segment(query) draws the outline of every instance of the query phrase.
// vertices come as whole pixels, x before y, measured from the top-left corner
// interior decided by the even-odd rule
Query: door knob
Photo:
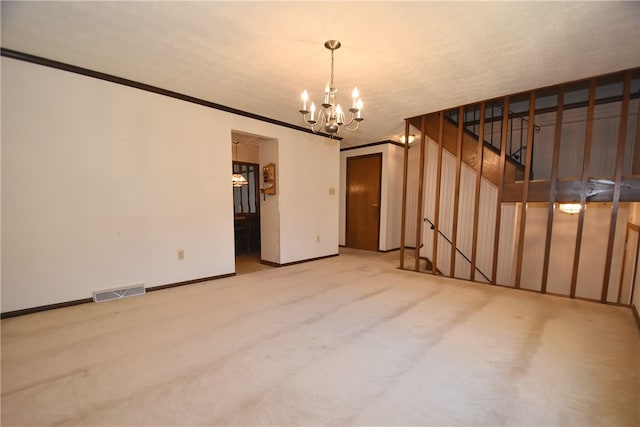
[[[378,207],[378,203],[373,203],[372,206],[374,207]]]

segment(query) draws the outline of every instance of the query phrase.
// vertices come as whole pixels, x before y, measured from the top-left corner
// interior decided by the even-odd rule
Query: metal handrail
[[[476,266],[474,266],[475,270],[478,272],[486,279],[488,283],[492,283],[491,279],[490,279]],[[456,251],[462,255],[465,260],[471,264],[472,264],[471,260],[461,251],[456,247]],[[450,244],[453,245],[452,241],[438,229],[438,233]],[[431,229],[435,229],[435,225],[432,221],[425,217],[422,221],[430,223]]]
[[[457,124],[461,121],[463,128],[470,132],[477,138],[497,149],[502,150],[501,141],[498,141],[498,145],[495,144],[493,138],[493,127],[496,117],[502,118],[504,110],[503,105],[493,102],[489,102],[486,106],[490,111],[490,115],[486,116],[485,120],[490,123],[491,137],[489,141],[484,140],[484,136],[477,135],[476,126],[479,120],[475,118],[478,105],[475,105],[473,111],[473,120],[469,121],[464,120],[467,117],[457,118],[458,114],[457,110],[450,110],[446,116]],[[526,144],[522,142],[526,136],[524,132],[525,127],[529,127],[529,120],[523,116],[517,115],[510,110],[508,113],[508,119],[511,123],[515,119],[519,119],[521,124],[520,129],[520,142],[514,151],[513,146],[513,126],[509,125],[510,133],[508,140],[509,148],[507,151],[508,157],[524,167],[524,157],[522,154],[526,148]],[[535,132],[539,132],[542,128],[534,123],[533,126]]]

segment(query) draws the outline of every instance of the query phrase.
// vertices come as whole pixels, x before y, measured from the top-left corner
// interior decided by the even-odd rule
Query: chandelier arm
[[[324,108],[320,110],[318,114],[318,118],[317,122],[322,126],[325,122],[327,118],[327,113],[325,108]]]
[[[311,130],[315,133],[315,131],[312,123],[308,120],[307,119],[307,113],[303,113],[303,119],[304,123],[305,123],[310,126]]]
[[[355,114],[353,113],[351,113],[351,117],[349,121],[345,123],[344,124],[343,122],[344,126],[349,126],[354,122],[355,118]]]
[[[351,123],[352,122],[348,123],[350,124],[344,125],[345,129],[352,132],[356,131],[359,127],[360,123],[360,121],[356,121],[356,125],[355,128],[352,129],[348,127]]]
[[[310,126],[311,129],[313,133],[317,133],[318,131],[323,125],[325,121],[326,113],[325,114],[325,109],[321,109],[318,113],[316,123],[311,123],[307,122]],[[318,129],[316,129],[315,125],[318,125]]]

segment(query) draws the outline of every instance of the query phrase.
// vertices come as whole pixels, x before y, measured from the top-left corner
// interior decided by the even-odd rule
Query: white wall
[[[386,238],[386,246],[381,248],[381,250],[390,250],[399,248],[401,239],[402,203],[403,176],[404,160],[404,148],[396,145],[387,144],[387,160],[386,164],[388,169],[387,180],[387,215]]]
[[[340,162],[338,141],[298,132],[296,141],[279,139],[279,161],[276,165],[279,197],[280,235],[280,255],[282,264],[319,257],[338,254],[338,218],[339,200],[338,190],[340,181],[339,166]]]
[[[319,189],[338,185],[339,147],[336,141],[112,83],[2,57],[2,312],[91,297],[94,290],[142,283],[148,287],[230,273],[234,271],[232,187],[229,183],[231,153],[230,132],[234,129],[278,139],[280,198],[280,261],[289,262],[337,253],[338,198],[322,197],[312,200],[297,195],[309,193],[319,197]],[[313,242],[300,231],[314,229]],[[177,261],[176,250],[185,250],[185,260]],[[322,236],[321,245],[315,241],[316,233]]]
[[[276,194],[272,195],[265,195],[261,193],[260,208],[261,248],[261,260],[267,261],[278,264],[280,263],[280,221],[279,208],[280,178],[281,174],[278,165],[280,164],[278,154],[278,140],[271,139],[262,141],[259,146],[260,170],[266,165],[270,163],[276,164],[275,172],[276,178]],[[261,171],[258,179],[262,182]]]
[[[403,148],[392,144],[381,144],[373,146],[341,151],[340,156],[340,172],[339,241],[341,245],[345,245],[346,241],[346,170],[347,158],[378,153],[382,153],[381,192],[380,211],[379,250],[383,251],[396,249],[400,248],[400,233],[402,206]]]

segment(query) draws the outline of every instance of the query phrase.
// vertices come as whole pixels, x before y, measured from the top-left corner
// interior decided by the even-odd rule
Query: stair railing
[[[470,259],[457,247],[456,246],[456,251],[471,265],[472,263]],[[492,283],[490,279],[476,266],[474,266],[475,270],[483,276],[488,283]],[[444,234],[438,229],[438,233],[450,244],[453,245],[452,241]],[[432,230],[435,229],[435,225],[432,221],[425,217],[422,221],[429,223]]]
[[[463,127],[476,138],[485,142],[499,151],[501,150],[501,125],[498,131],[494,129],[494,123],[501,123],[503,116],[504,109],[501,104],[494,102],[490,102],[486,104],[485,117],[485,130],[489,131],[488,139],[478,135],[479,123],[479,104],[473,106],[472,115],[469,119],[466,110],[463,119]],[[516,114],[509,110],[508,117],[509,123],[508,127],[509,131],[507,156],[520,165],[525,167],[526,131],[529,125],[529,120],[521,114]],[[459,121],[457,110],[450,110],[446,112],[446,117],[451,121],[457,125]],[[519,129],[514,137],[514,121],[519,125]],[[540,132],[540,126],[533,124],[535,132]]]

